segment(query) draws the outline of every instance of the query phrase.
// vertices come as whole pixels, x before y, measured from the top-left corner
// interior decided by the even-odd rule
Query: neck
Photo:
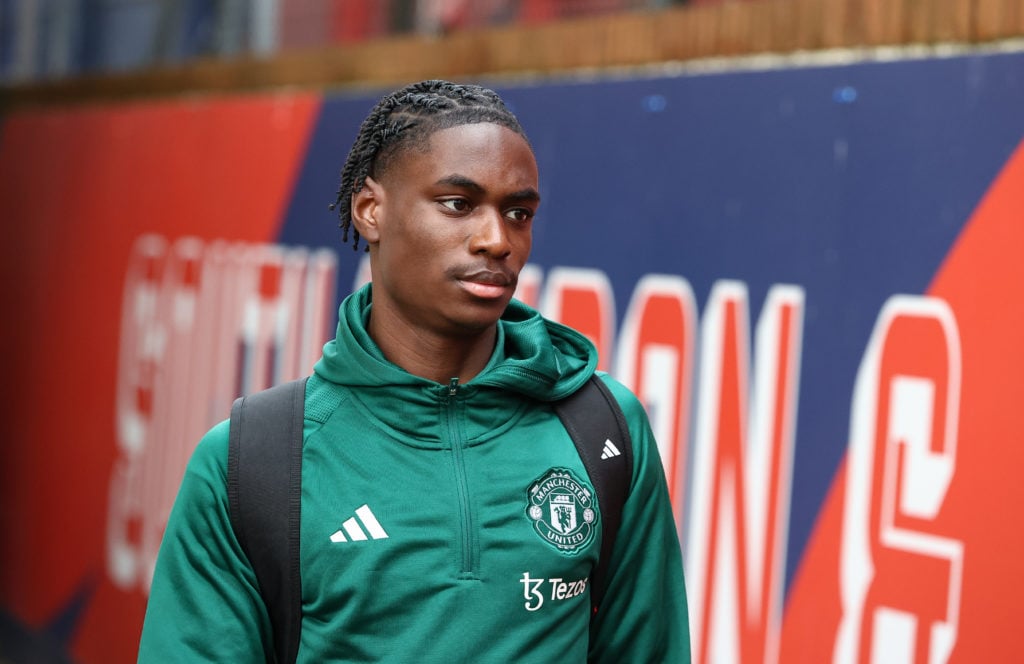
[[[410,326],[404,321],[393,319],[375,307],[371,312],[368,330],[371,337],[388,360],[411,374],[447,385],[452,378],[458,378],[461,384],[471,380],[483,370],[492,355],[497,333],[497,326],[493,325],[477,333],[457,336],[439,334]]]

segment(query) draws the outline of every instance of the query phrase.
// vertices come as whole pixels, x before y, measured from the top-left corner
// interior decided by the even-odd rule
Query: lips
[[[475,296],[486,299],[497,299],[505,296],[509,288],[514,286],[516,282],[514,273],[502,271],[484,270],[473,271],[455,276],[461,286]]]
[[[515,280],[511,272],[485,270],[481,270],[471,273],[461,274],[456,278],[463,281],[488,285],[505,287],[511,285]]]

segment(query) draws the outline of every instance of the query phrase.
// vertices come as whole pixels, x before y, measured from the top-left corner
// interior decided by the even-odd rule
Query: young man
[[[427,80],[383,98],[364,123],[342,173],[338,199],[344,239],[369,246],[372,283],[342,302],[336,339],[328,343],[306,386],[301,509],[301,637],[298,662],[689,662],[689,637],[680,550],[657,448],[642,407],[625,386],[601,376],[625,414],[633,446],[633,471],[607,572],[606,593],[596,613],[590,608],[590,577],[599,558],[602,518],[587,471],[551,404],[572,394],[592,377],[597,363],[596,349],[582,336],[511,299],[531,247],[531,224],[540,202],[536,161],[521,126],[494,92],[474,86]],[[148,662],[254,662],[273,659],[273,634],[252,566],[233,535],[225,484],[229,433],[226,421],[204,436],[189,465],[160,550],[138,659]]]

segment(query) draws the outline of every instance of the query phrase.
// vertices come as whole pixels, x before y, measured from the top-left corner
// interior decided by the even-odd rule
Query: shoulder
[[[186,468],[182,491],[186,490],[192,486],[201,486],[211,488],[222,488],[226,492],[227,464],[229,437],[229,420],[224,420],[213,427],[203,436],[194,450]]]
[[[628,411],[632,413],[643,415],[643,406],[632,390],[606,372],[598,371],[594,374],[599,377],[615,398],[624,412]]]
[[[231,538],[228,514],[227,474],[228,422],[225,420],[212,428],[204,435],[194,450],[185,469],[167,524],[159,555],[161,559],[166,559],[165,565],[178,565],[188,558],[188,551],[198,542],[207,542],[204,546],[226,537]]]
[[[663,475],[660,454],[645,407],[638,397],[625,385],[604,372],[597,372],[597,376],[601,379],[620,407],[628,428],[633,462],[633,479],[635,483],[645,476],[662,479]]]
[[[646,410],[640,400],[630,389],[607,373],[598,371],[596,375],[608,389],[622,411],[634,439],[641,435],[645,435],[649,427]]]

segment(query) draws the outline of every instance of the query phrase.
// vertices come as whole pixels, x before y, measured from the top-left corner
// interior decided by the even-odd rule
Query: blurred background
[[[0,165],[2,365],[7,381],[0,422],[0,662],[134,662],[155,555],[186,461],[203,431],[227,416],[233,398],[309,372],[335,325],[338,301],[367,279],[365,257],[343,245],[332,212],[339,171],[362,120],[379,96],[416,79],[444,78],[493,86],[517,113],[538,154],[543,202],[517,297],[592,337],[605,368],[639,394],[657,435],[682,540],[695,662],[1016,662],[1024,646],[1018,598],[1024,593],[1020,410],[1024,394],[1024,2],[1018,0],[83,0],[0,0]]]
[[[357,43],[394,35],[442,35],[455,30],[472,30],[491,26],[536,25],[564,18],[657,9],[674,4],[669,0],[485,0],[480,2],[437,0],[92,0],[6,0],[2,15],[4,80],[15,82],[174,65],[205,58],[271,57],[288,51]]]

